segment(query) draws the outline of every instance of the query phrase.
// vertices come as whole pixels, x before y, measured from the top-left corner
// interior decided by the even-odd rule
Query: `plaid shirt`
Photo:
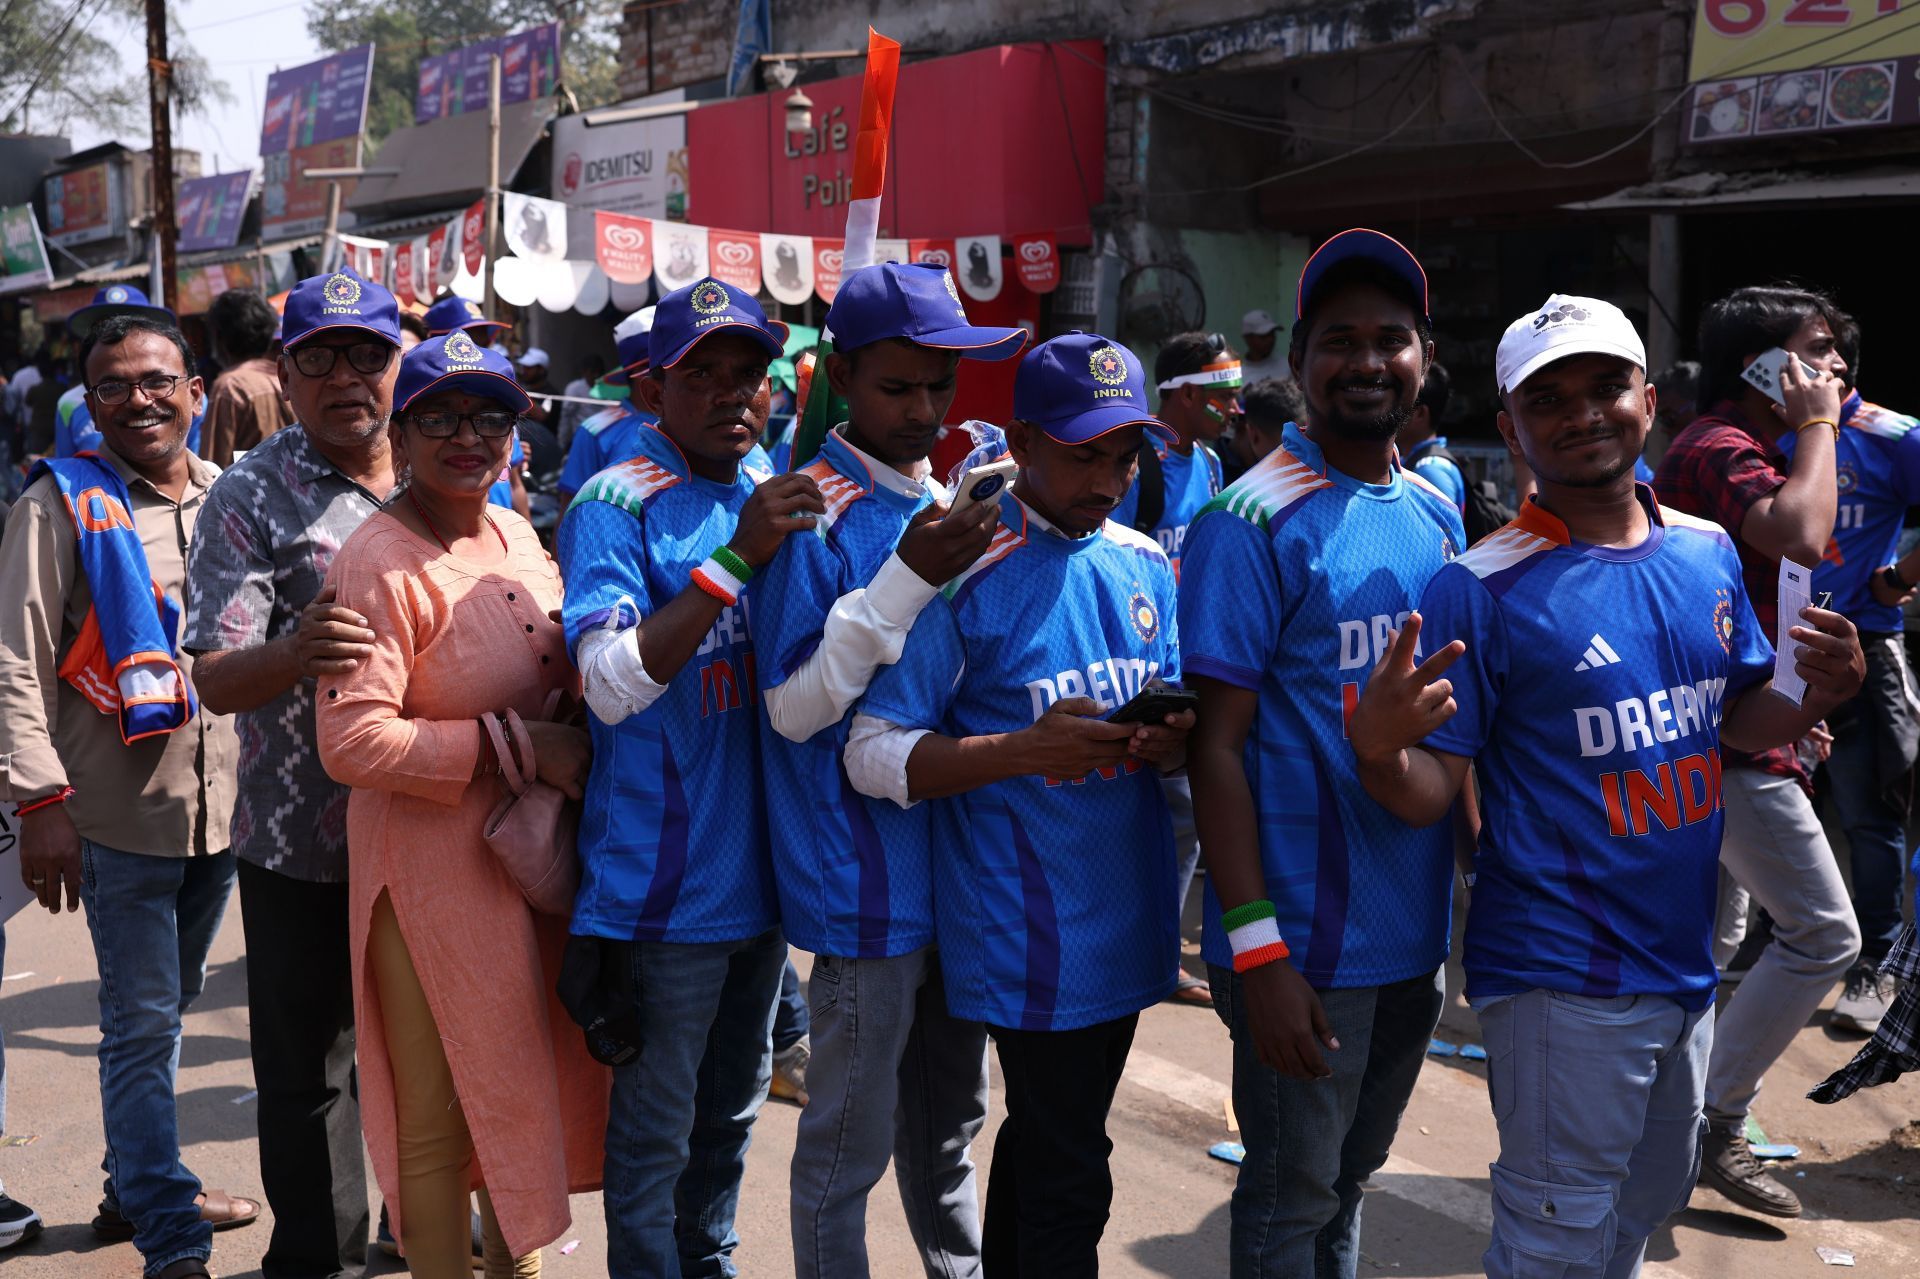
[[[1878,971],[1901,979],[1900,992],[1869,1043],[1847,1064],[1809,1092],[1808,1096],[1817,1102],[1829,1104],[1843,1099],[1859,1089],[1890,1082],[1904,1073],[1920,1070],[1920,979],[1920,944],[1914,925],[1908,923]]]
[[[1740,534],[1750,507],[1775,493],[1787,480],[1785,457],[1748,425],[1745,415],[1730,401],[1722,401],[1674,437],[1653,481],[1656,494],[1662,505],[1719,523],[1734,541],[1742,566],[1746,589],[1757,619],[1771,640],[1777,633],[1779,560],[1753,549]],[[1793,777],[1810,786],[1810,781],[1794,747],[1788,746],[1756,754],[1724,750],[1726,763]]]

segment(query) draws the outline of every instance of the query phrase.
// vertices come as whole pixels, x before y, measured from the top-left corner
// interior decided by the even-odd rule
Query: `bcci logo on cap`
[[[446,341],[444,348],[445,357],[449,365],[479,365],[481,361],[481,352],[470,336],[465,331],[455,331]]]
[[[1725,652],[1730,653],[1733,635],[1733,614],[1730,591],[1724,588],[1716,591],[1716,601],[1713,617],[1714,632]]]
[[[1123,384],[1128,375],[1128,367],[1122,354],[1115,346],[1109,345],[1095,349],[1091,354],[1089,360],[1091,374],[1097,382],[1110,386]]]
[[[1136,584],[1128,605],[1128,617],[1138,636],[1144,641],[1151,642],[1157,637],[1159,628],[1158,613],[1148,595]]]
[[[335,273],[324,283],[322,290],[323,298],[335,307],[349,307],[359,302],[362,291],[358,282],[343,273]]]
[[[123,304],[128,300],[129,294],[125,287],[115,286],[107,290],[106,299],[111,304]]]
[[[726,290],[716,283],[710,281],[696,288],[691,296],[690,302],[694,311],[702,315],[713,315],[727,309],[730,305],[730,297]]]

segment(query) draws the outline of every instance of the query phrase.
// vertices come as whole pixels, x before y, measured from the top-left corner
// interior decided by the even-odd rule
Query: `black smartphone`
[[[1166,716],[1190,709],[1197,709],[1198,694],[1194,691],[1167,685],[1156,685],[1144,689],[1107,718],[1107,723],[1163,725]]]

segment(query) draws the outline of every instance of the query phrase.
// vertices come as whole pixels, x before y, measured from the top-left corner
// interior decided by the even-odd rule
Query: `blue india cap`
[[[115,315],[139,315],[171,324],[177,323],[177,318],[170,309],[152,303],[144,291],[130,284],[114,283],[97,290],[90,304],[73,312],[67,319],[68,332],[74,337],[84,339],[98,323]]]
[[[362,330],[399,347],[398,303],[391,292],[347,267],[332,273],[309,277],[296,284],[287,297],[282,319],[282,342],[289,351],[316,333],[330,329],[349,328]]]
[[[1373,261],[1387,268],[1405,284],[1417,302],[1419,317],[1430,320],[1431,312],[1428,281],[1424,270],[1411,251],[1393,237],[1372,229],[1353,228],[1333,236],[1317,248],[1303,267],[1296,295],[1296,322],[1303,318],[1313,294],[1328,271],[1340,263],[1356,259]]]
[[[1171,428],[1153,416],[1148,407],[1143,369],[1139,358],[1126,347],[1101,335],[1075,331],[1037,345],[1020,360],[1014,387],[1014,417],[1038,425],[1047,435],[1067,445],[1081,445],[1124,426],[1139,425],[1171,442],[1177,438]]]
[[[997,362],[1017,356],[1029,338],[1025,328],[976,327],[968,321],[951,273],[945,267],[929,263],[883,263],[857,270],[843,279],[825,321],[838,349],[850,350],[889,338],[904,339],[923,346],[957,352],[965,358]]]
[[[393,411],[402,412],[423,395],[440,391],[458,391],[495,400],[519,414],[528,411],[532,402],[517,381],[507,357],[490,347],[481,347],[466,330],[458,330],[422,341],[403,356],[395,386]]]
[[[657,303],[647,341],[650,366],[664,370],[676,365],[700,340],[716,332],[735,330],[755,339],[773,360],[781,357],[789,330],[786,324],[768,319],[754,297],[742,290],[729,288],[710,276],[667,294]]]
[[[512,327],[504,322],[486,319],[478,304],[464,297],[450,295],[431,305],[422,317],[430,336],[439,336],[458,329],[470,331],[489,328],[506,329]]]

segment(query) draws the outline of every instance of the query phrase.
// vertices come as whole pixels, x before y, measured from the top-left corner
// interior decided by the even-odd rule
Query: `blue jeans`
[[[209,1258],[212,1232],[194,1203],[202,1184],[180,1161],[175,1092],[183,1015],[204,987],[207,955],[232,891],[236,867],[231,852],[191,858],[122,852],[82,839],[82,900],[97,959],[101,1039],[98,1056],[106,1148],[105,1200],[132,1223],[147,1275],[185,1257]]]
[[[1838,730],[1826,771],[1828,790],[1849,843],[1852,875],[1852,905],[1862,938],[1861,957],[1876,966],[1885,958],[1902,928],[1902,882],[1906,861],[1903,813],[1880,792],[1873,726],[1863,718]]]
[[[1233,1100],[1246,1152],[1231,1200],[1231,1279],[1353,1279],[1358,1271],[1364,1182],[1383,1164],[1416,1080],[1444,1002],[1444,970],[1388,985],[1316,991],[1341,1049],[1324,1053],[1334,1076],[1317,1080],[1291,1080],[1261,1062],[1247,1026],[1243,978],[1218,965],[1208,965],[1216,1010],[1231,1032],[1233,1044]]]
[[[1537,990],[1483,1004],[1478,1010],[1489,1058],[1489,1094],[1500,1137],[1500,1156],[1492,1168],[1494,1232],[1483,1262],[1489,1279],[1626,1279],[1639,1274],[1648,1237],[1666,1218],[1686,1205],[1697,1178],[1707,1068],[1713,1042],[1713,1009],[1688,1011],[1670,999],[1652,995],[1597,998]]]
[[[739,1242],[733,1226],[751,1131],[771,1079],[771,1029],[787,946],[777,927],[757,937],[735,942],[700,944],[636,942],[630,944],[632,986],[640,1030],[639,1056],[614,1071],[604,1168],[609,1270],[614,1279],[731,1279],[737,1272],[730,1255]]]
[[[789,955],[785,962],[778,994],[776,1011],[772,1034],[772,1048],[775,1053],[782,1052],[809,1035],[810,1021],[807,997],[802,992],[796,968]]]

